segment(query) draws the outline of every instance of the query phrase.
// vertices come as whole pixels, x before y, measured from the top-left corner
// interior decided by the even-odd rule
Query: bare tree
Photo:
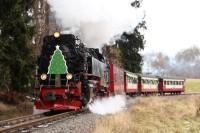
[[[194,78],[200,78],[200,56],[200,48],[194,46],[187,49],[181,51],[176,54],[174,58],[172,57],[170,58],[162,53],[155,53],[143,56],[145,57],[144,59],[145,61],[151,69],[153,74],[157,74],[167,76],[176,76]]]
[[[158,52],[160,53],[156,53],[153,60],[152,59],[151,65],[157,72],[159,74],[164,75],[165,74],[167,69],[168,69],[169,65],[169,57],[168,56],[163,54],[164,53]]]
[[[56,22],[55,15],[55,13],[50,10],[50,6],[47,1],[48,0],[35,0],[34,5],[34,13],[35,27],[36,31],[35,38],[36,49],[35,52],[36,56],[40,55],[40,52],[43,44],[43,40],[44,36],[51,34],[53,34],[55,31],[60,30],[59,26]]]
[[[198,47],[194,46],[193,47],[183,50],[177,53],[175,57],[177,61],[192,62],[197,61],[195,60],[199,60],[200,54],[200,49]]]
[[[176,68],[176,74],[179,75],[187,77],[199,78],[200,76],[200,70],[199,72],[200,64],[200,48],[199,48],[195,46],[194,46],[192,47],[191,47],[187,49],[181,51],[176,54],[175,59],[174,68]]]
[[[48,18],[49,6],[47,2],[47,0],[35,0],[34,7],[34,13],[35,27],[36,31],[35,38],[36,49],[35,53],[37,57],[40,53],[40,50],[42,46],[42,38],[46,35],[48,34]]]

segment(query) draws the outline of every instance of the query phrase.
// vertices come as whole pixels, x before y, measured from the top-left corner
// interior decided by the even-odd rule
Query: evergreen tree
[[[31,6],[33,5],[33,0],[0,0],[0,55],[0,67],[3,69],[0,69],[1,74],[0,79],[1,85],[0,87],[3,88],[4,86],[8,86],[9,88],[14,90],[17,91],[22,91],[30,85],[32,73],[34,66],[32,51],[29,44],[30,44],[32,39],[34,26],[33,25],[32,18],[31,13],[32,15],[32,10]]]
[[[141,70],[143,62],[142,57],[139,52],[144,49],[144,45],[145,41],[144,42],[144,37],[139,31],[139,29],[143,28],[146,29],[145,22],[146,21],[141,21],[143,22],[139,23],[137,27],[135,28],[133,32],[128,32],[130,33],[124,32],[122,35],[120,39],[116,41],[116,42],[118,46],[121,51],[123,60],[122,59],[123,68],[132,72],[141,72]]]
[[[132,32],[125,32],[121,35],[120,39],[116,40],[115,44],[111,45],[112,46],[104,45],[104,46],[102,50],[104,55],[110,60],[114,61],[112,62],[127,70],[133,72],[141,72],[142,68],[143,61],[142,57],[139,52],[144,49],[145,40],[144,39],[144,35],[142,35],[140,31],[141,29],[146,30],[146,27],[145,22],[143,19],[136,27]],[[135,8],[140,8],[142,0],[135,0],[135,1],[130,4]]]
[[[145,41],[144,40],[144,36],[138,31],[142,28],[146,29],[145,22],[145,21],[140,22],[137,27],[131,32],[125,32],[121,35],[120,39],[116,40],[116,43],[110,46],[106,45],[102,48],[103,54],[110,60],[115,64],[129,71],[134,72],[141,72],[143,61],[142,57],[139,52],[144,49],[144,45]]]

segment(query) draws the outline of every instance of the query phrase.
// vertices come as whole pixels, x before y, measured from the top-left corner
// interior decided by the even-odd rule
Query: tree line
[[[188,48],[177,52],[174,56],[171,56],[171,57],[165,54],[160,52],[154,53],[152,53],[144,55],[144,59],[147,64],[144,66],[148,67],[146,71],[146,72],[158,75],[169,76],[174,76],[190,78],[200,78],[200,63],[199,65],[200,59],[200,48],[197,46],[193,46]]]

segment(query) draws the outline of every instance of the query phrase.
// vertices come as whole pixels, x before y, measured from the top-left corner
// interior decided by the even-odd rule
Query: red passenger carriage
[[[124,93],[124,70],[114,65],[110,62],[109,66],[110,70],[110,81],[109,81],[110,83],[109,90],[111,94],[120,94]]]
[[[158,91],[158,78],[150,76],[140,75],[139,74],[138,81],[139,79],[138,86],[139,92],[142,94],[157,93]]]
[[[138,89],[138,75],[130,72],[129,71],[125,71],[124,74],[124,85],[125,93],[131,95],[133,95],[138,94],[139,90]]]
[[[172,78],[160,77],[159,80],[159,91],[161,94],[168,93],[177,93],[181,94],[179,93],[184,92],[184,85],[185,79],[177,78]]]

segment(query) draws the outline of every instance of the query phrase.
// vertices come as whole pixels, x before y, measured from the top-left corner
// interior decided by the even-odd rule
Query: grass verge
[[[95,129],[94,133],[162,133],[189,133],[187,132],[194,133],[200,133],[200,96],[182,96],[174,97],[176,96],[170,97],[158,97],[154,96],[156,97],[151,97],[139,98],[139,101],[127,110],[123,112],[117,113],[113,115],[109,115],[97,120]]]
[[[26,115],[32,114],[33,110],[33,103],[29,102],[25,102],[15,105],[7,104],[0,102],[0,120],[4,120],[16,117],[18,117]]]

